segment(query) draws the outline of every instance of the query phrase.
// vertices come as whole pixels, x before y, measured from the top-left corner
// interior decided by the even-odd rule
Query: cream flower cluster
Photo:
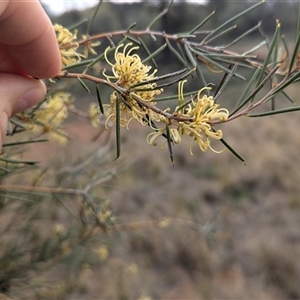
[[[154,131],[147,136],[147,142],[151,145],[157,145],[158,138],[162,136],[169,139],[173,144],[180,144],[184,135],[192,138],[190,149],[192,155],[192,146],[195,141],[203,152],[209,149],[218,152],[211,147],[211,139],[221,140],[223,134],[221,130],[214,130],[212,123],[215,121],[225,122],[229,115],[228,109],[222,108],[216,104],[212,96],[202,95],[204,90],[208,90],[211,88],[204,88],[198,92],[196,99],[192,98],[188,103],[185,103],[183,92],[183,86],[185,81],[179,83],[178,94],[178,101],[179,105],[172,114],[168,114],[167,118],[165,113],[171,110],[167,109],[160,114],[155,107],[155,97],[161,93],[162,89],[156,89],[156,85],[153,81],[156,70],[149,74],[151,67],[143,64],[140,57],[133,53],[139,47],[132,47],[132,42],[125,46],[122,44],[117,47],[114,56],[115,62],[111,63],[107,57],[108,48],[105,53],[106,62],[111,66],[112,75],[107,75],[104,71],[104,75],[108,80],[117,84],[128,91],[127,96],[114,91],[110,97],[110,104],[106,105],[107,124],[116,120],[117,103],[119,105],[120,121],[120,125],[128,127],[130,121],[135,120],[140,124],[150,126]],[[138,101],[134,95],[143,101]],[[134,88],[138,86],[138,91]],[[123,52],[119,50],[123,48]]]
[[[72,33],[66,28],[60,25],[56,24],[54,26],[55,33],[56,31],[57,40],[60,50],[62,62],[63,67],[78,63],[82,57],[87,58],[89,54],[95,55],[97,54],[94,48],[100,45],[100,42],[88,42],[84,43],[83,53],[78,52],[79,45],[77,39],[77,29]],[[83,34],[82,39],[84,40],[89,37]]]
[[[132,54],[132,52],[139,49],[139,47],[132,47],[132,42],[125,46],[121,43],[117,48],[114,57],[116,63],[112,63],[108,60],[107,55],[109,48],[105,51],[105,57],[107,62],[111,67],[113,75],[108,75],[104,72],[106,79],[117,84],[122,87],[130,91],[128,96],[120,100],[120,96],[115,90],[110,97],[110,104],[104,106],[106,107],[107,125],[109,121],[115,121],[116,117],[116,105],[118,100],[120,108],[120,123],[122,127],[126,126],[127,128],[131,120],[135,120],[142,125],[147,125],[149,119],[156,119],[160,120],[157,114],[153,112],[153,110],[141,105],[134,99],[134,95],[144,101],[154,106],[157,103],[154,101],[155,97],[161,94],[162,89],[156,89],[156,83],[146,83],[155,77],[156,70],[149,74],[151,67],[143,64],[140,57],[136,54]],[[139,83],[139,87],[135,88],[135,87],[133,87]],[[119,51],[119,50],[124,47],[123,51]]]
[[[56,24],[55,23],[54,28],[54,29],[57,35],[57,41],[60,48],[61,57],[63,66],[66,66],[77,63],[81,58],[80,54],[77,51],[77,50],[79,46],[76,40],[77,40],[77,33],[76,29],[73,34],[66,28],[60,25]]]
[[[212,121],[219,121],[223,122],[227,120],[229,113],[227,109],[219,107],[219,104],[215,104],[212,96],[201,95],[204,89],[211,89],[209,88],[204,88],[198,92],[197,99],[196,101],[192,98],[190,103],[185,106],[176,107],[175,111],[176,113],[176,120],[171,120],[168,125],[169,127],[170,137],[173,143],[180,144],[184,135],[192,138],[192,141],[190,145],[190,153],[193,154],[192,149],[193,142],[196,142],[201,150],[205,152],[209,149],[215,152],[219,152],[212,148],[210,139],[215,139],[220,140],[223,136],[222,130],[213,130]],[[147,138],[147,142],[152,145],[157,145],[157,140],[160,136],[165,135],[167,130],[165,126],[149,134]],[[182,103],[183,99],[182,92],[179,96],[179,103]],[[186,121],[177,121],[180,117]],[[183,86],[182,81],[181,84]]]
[[[38,106],[24,112],[19,117],[27,124],[27,128],[31,131],[39,135],[44,134],[48,134],[50,138],[56,140],[61,143],[65,143],[67,140],[67,136],[62,129],[62,125],[68,116],[68,108],[73,106],[70,94],[65,92],[56,92],[46,98],[44,102]]]

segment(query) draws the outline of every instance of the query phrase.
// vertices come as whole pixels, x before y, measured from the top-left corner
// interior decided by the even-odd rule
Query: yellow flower
[[[165,128],[160,128],[153,132],[149,134],[148,133],[147,140],[146,138],[148,144],[154,146],[158,145],[156,140],[165,133]]]
[[[69,138],[64,132],[57,130],[51,129],[48,134],[50,139],[53,140],[54,140],[60,144],[62,144],[62,145],[67,143],[69,139]],[[46,133],[45,131],[44,133]]]
[[[51,124],[57,127],[63,123],[68,116],[68,106],[71,104],[70,95],[69,93],[62,92],[58,92],[54,94],[50,96],[49,96],[47,100],[43,102],[39,108],[36,113],[37,118],[35,119],[44,124]]]
[[[100,261],[106,261],[108,259],[109,255],[109,251],[107,247],[103,245],[101,246],[100,246],[95,250],[96,254],[98,257]]]
[[[36,108],[33,108],[31,113],[24,112],[23,120],[25,116],[28,120],[28,129],[40,134],[47,133],[49,134],[50,138],[54,139],[61,143],[65,143],[68,139],[66,134],[60,130],[63,122],[67,119],[68,115],[68,107],[72,107],[72,101],[69,93],[62,92],[58,92],[52,95],[51,95],[40,105]]]
[[[89,118],[91,123],[94,128],[98,128],[100,124],[100,118],[99,116],[100,112],[99,105],[95,103],[91,103],[89,107],[88,114],[89,114]]]
[[[209,88],[205,88],[198,91],[197,102],[192,99],[192,103],[188,105],[187,110],[185,113],[185,116],[190,116],[194,120],[191,122],[180,122],[180,124],[182,135],[185,134],[195,138],[192,140],[197,142],[201,150],[205,152],[209,147],[212,151],[217,152],[210,145],[210,138],[217,139],[221,139],[223,135],[222,131],[220,130],[215,131],[212,126],[210,122],[214,120],[218,120],[223,122],[227,120],[229,113],[227,109],[223,108],[219,108],[219,104],[215,104],[212,96],[205,95],[201,97],[201,94],[204,89],[211,89]],[[192,154],[191,146],[190,148],[190,153]]]
[[[129,122],[134,119],[139,123],[143,125],[148,124],[148,120],[155,121],[160,121],[160,116],[152,110],[139,104],[134,98],[136,97],[152,105],[157,105],[154,101],[155,97],[161,94],[162,89],[156,89],[156,83],[147,83],[148,80],[155,78],[154,75],[158,70],[154,70],[150,75],[151,66],[147,66],[143,64],[140,57],[136,54],[132,54],[132,52],[139,49],[139,47],[132,47],[132,43],[130,43],[125,46],[121,43],[117,48],[114,56],[115,60],[114,64],[109,61],[107,57],[107,53],[110,48],[107,48],[105,52],[105,58],[107,62],[112,68],[113,75],[107,75],[105,72],[103,73],[107,80],[111,81],[114,80],[119,86],[128,89],[129,93],[127,96],[122,98],[114,91],[111,95],[109,105],[105,105],[106,109],[107,120],[106,125],[110,121],[115,121],[116,115],[116,102],[119,101],[120,113],[121,117],[120,122],[121,126],[126,126],[128,129]],[[138,86],[135,90],[134,85],[144,83],[146,83]],[[118,51],[124,47],[123,51]]]
[[[98,217],[100,222],[104,224],[105,223],[111,220],[112,216],[112,211],[108,208],[110,203],[110,200],[108,199],[106,200],[105,200],[102,206],[102,209],[100,213],[99,211]]]
[[[71,33],[68,29],[63,27],[63,26],[56,24],[55,23],[54,28],[54,29],[57,35],[57,41],[59,45],[60,49],[61,57],[63,66],[66,66],[74,64],[80,61],[81,59],[81,55],[75,51],[79,48],[79,46],[77,42],[76,43],[77,37],[77,30],[73,33]]]
[[[138,50],[140,47],[133,47],[127,51],[128,47],[132,46],[132,43],[128,43],[125,47],[124,44],[121,44],[116,48],[114,57],[116,62],[113,64],[109,61],[107,57],[107,53],[110,48],[107,48],[105,52],[105,58],[107,62],[112,68],[113,76],[109,76],[104,74],[108,80],[112,79],[116,79],[118,84],[123,87],[127,89],[134,85],[148,80],[154,78],[154,74],[158,71],[156,69],[152,74],[148,74],[152,66],[147,66],[143,64],[140,57],[136,54],[131,54],[134,50]],[[123,52],[118,52],[123,46]]]
[[[211,147],[210,142],[210,138],[219,140],[222,138],[223,134],[221,130],[214,130],[211,124],[212,121],[217,120],[223,122],[227,120],[229,113],[227,109],[223,108],[219,108],[219,104],[215,104],[212,96],[206,96],[208,95],[201,96],[202,91],[207,88],[202,89],[198,92],[197,101],[191,100],[190,104],[180,109],[180,107],[184,104],[183,87],[184,82],[180,82],[178,90],[178,101],[180,106],[175,108],[176,116],[179,118],[186,119],[186,121],[165,120],[161,118],[161,122],[168,123],[171,141],[175,144],[181,144],[182,136],[186,135],[193,138],[190,147],[190,152],[192,156],[192,146],[195,141],[197,142],[201,150],[205,152],[209,149],[215,152],[218,152]],[[163,135],[166,135],[166,127],[157,129],[156,127],[154,132],[150,133],[147,137],[147,143],[156,146],[158,138]]]
[[[165,135],[166,135],[166,129],[165,127],[163,128],[158,128],[160,129],[154,128],[155,131],[149,134],[148,135],[146,139],[147,143],[153,146],[155,146],[157,145],[157,141],[156,141],[160,136]],[[176,127],[170,127],[170,126],[174,126],[171,124],[169,126],[169,130],[171,141],[175,144],[181,144],[181,139],[182,141],[181,135],[182,137],[182,133],[179,129],[177,124]],[[164,147],[165,143],[163,143],[162,148]]]
[[[67,230],[64,225],[60,224],[61,223],[56,223],[53,227],[53,231],[55,235],[59,238],[64,238],[66,236],[67,232]]]
[[[97,55],[97,53],[94,48],[99,46],[102,43],[98,42],[90,42],[92,41],[84,43],[83,57],[87,59],[90,52],[92,55]],[[82,38],[84,40],[88,38],[88,36],[87,35],[83,35]]]
[[[202,91],[209,88],[204,88],[198,92],[197,99],[191,98],[189,104],[185,103],[183,92],[183,86],[186,80],[179,82],[178,89],[178,105],[173,113],[168,115],[164,113],[171,109],[167,108],[164,112],[157,110],[156,106],[155,97],[162,92],[153,81],[156,70],[149,75],[151,67],[143,64],[140,57],[132,52],[139,49],[139,47],[132,47],[132,42],[125,46],[122,44],[117,47],[114,55],[115,63],[112,63],[108,60],[107,55],[110,48],[107,48],[104,54],[107,62],[112,67],[112,75],[107,75],[104,70],[103,74],[108,81],[113,81],[118,85],[126,89],[128,93],[120,94],[115,90],[110,97],[110,104],[104,105],[106,110],[105,113],[107,117],[106,128],[110,121],[115,122],[117,115],[117,108],[119,109],[120,125],[128,127],[131,120],[135,120],[142,125],[149,125],[154,131],[147,136],[147,142],[151,145],[157,145],[157,139],[162,136],[166,138],[168,133],[172,143],[176,144],[180,144],[184,135],[191,137],[192,141],[190,148],[190,152],[192,155],[192,144],[196,141],[202,151],[209,149],[216,152],[211,146],[211,139],[221,140],[223,134],[221,130],[214,130],[213,125],[214,121],[222,122],[226,121],[229,115],[228,109],[220,108],[219,104],[215,104],[213,97],[206,95],[202,96]],[[156,123],[162,123],[166,126],[160,126]],[[119,50],[123,47],[123,51]]]

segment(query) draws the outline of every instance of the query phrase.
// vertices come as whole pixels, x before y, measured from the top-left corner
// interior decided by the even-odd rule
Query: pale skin
[[[46,88],[43,82],[36,79],[49,78],[53,77],[59,73],[61,69],[61,60],[55,33],[49,19],[38,0],[10,0],[4,1],[0,0],[0,132],[0,150],[7,132],[7,121],[12,115],[36,104],[43,99],[46,93]]]

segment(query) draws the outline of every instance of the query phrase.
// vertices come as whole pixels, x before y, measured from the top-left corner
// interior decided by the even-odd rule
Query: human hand
[[[43,82],[33,78],[48,78],[53,77],[58,74],[61,68],[61,59],[56,38],[51,22],[42,7],[38,0],[24,1],[6,0],[8,1],[0,1],[0,132],[0,149],[6,135],[8,120],[13,114],[19,112],[36,104],[44,98],[46,92],[46,88]]]

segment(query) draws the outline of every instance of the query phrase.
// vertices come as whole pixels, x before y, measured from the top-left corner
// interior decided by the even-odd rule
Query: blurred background
[[[188,152],[189,142],[174,148],[175,165],[170,164],[167,150],[149,146],[144,139],[150,130],[131,124],[129,130],[122,130],[122,156],[114,162],[115,148],[113,133],[106,133],[95,139],[98,131],[75,115],[71,115],[65,127],[72,139],[65,147],[53,143],[28,146],[22,157],[41,161],[40,170],[48,171],[50,166],[54,167],[55,185],[67,188],[82,188],[93,173],[108,169],[114,175],[93,190],[93,194],[100,199],[105,211],[112,215],[115,223],[104,232],[99,230],[85,243],[78,242],[64,257],[42,272],[39,279],[34,271],[19,281],[20,273],[16,267],[9,280],[0,280],[0,291],[15,299],[28,299],[28,295],[37,299],[228,299],[300,299],[300,184],[299,152],[300,140],[298,128],[300,113],[295,113],[256,119],[243,117],[222,126],[226,141],[244,157],[246,165],[228,151],[218,154],[210,152],[204,153],[195,148],[193,157]],[[216,8],[216,15],[204,26],[207,30],[215,28],[228,19],[252,5],[253,1],[207,1],[201,4],[177,1],[166,16],[156,23],[153,29],[174,33],[189,31]],[[295,40],[299,4],[294,1],[267,1],[265,5],[238,20],[236,29],[218,39],[215,44],[226,44],[262,20],[262,34],[271,38],[278,18],[282,24],[282,31],[291,49]],[[169,4],[164,1],[133,3],[122,3],[104,2],[91,28],[91,34],[127,28],[137,21],[136,29],[143,29]],[[39,209],[36,226],[36,237],[54,231],[56,235],[74,231],[73,215],[64,213],[64,205],[50,208],[46,198],[36,194],[43,209]],[[53,2],[44,4],[53,21],[67,27],[91,17],[94,8],[67,11],[60,15],[51,8]],[[233,80],[219,100],[222,106],[231,107],[245,86],[237,80]],[[77,107],[84,110],[97,98],[93,93],[88,94],[78,85],[74,85],[71,90]],[[157,59],[163,74],[182,68],[167,51]],[[245,51],[261,39],[261,33],[257,32],[233,48],[237,51]],[[66,179],[62,176],[70,166],[79,166],[85,162],[87,166]],[[299,86],[288,87],[287,92],[299,106]],[[211,74],[205,70],[209,82],[219,83],[223,74]],[[21,173],[9,179],[9,182],[27,183]],[[187,90],[200,87],[196,77],[187,86]],[[61,202],[76,207],[78,200],[72,198]],[[261,49],[259,58],[263,59],[267,49]],[[37,243],[38,238],[27,240],[28,244]],[[278,98],[278,107],[287,100]],[[9,217],[0,219],[5,225]],[[106,96],[108,101],[109,91],[102,90]],[[20,241],[20,232],[13,237]],[[97,153],[90,162],[91,153]]]

